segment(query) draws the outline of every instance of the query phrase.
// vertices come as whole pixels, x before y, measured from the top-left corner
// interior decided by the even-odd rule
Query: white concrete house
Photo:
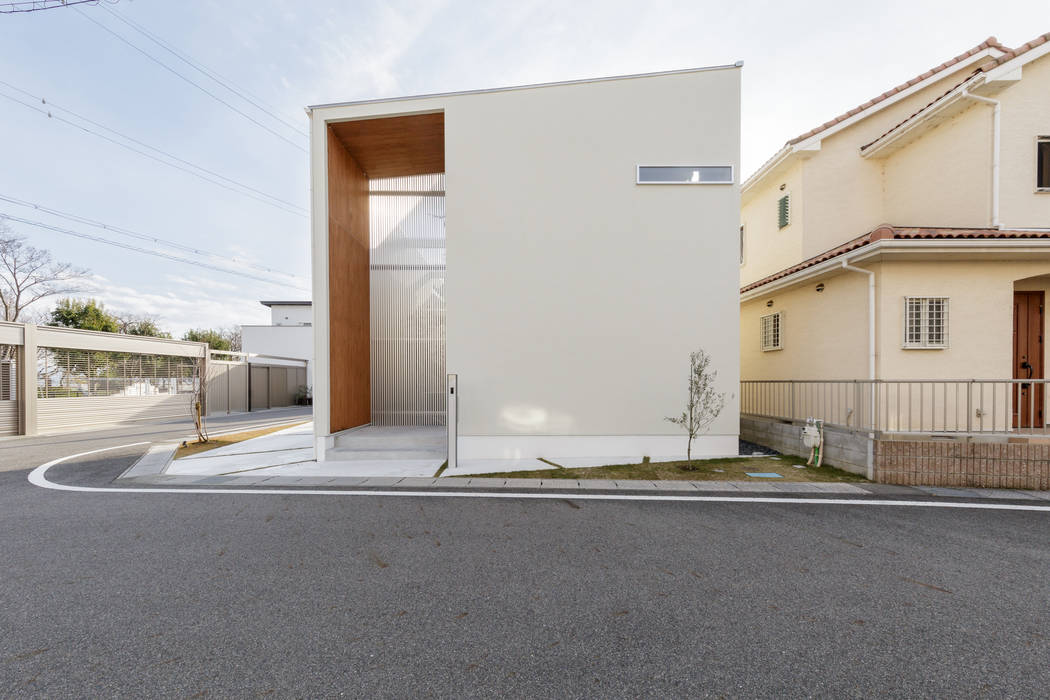
[[[728,405],[692,450],[699,455],[737,454],[738,421],[737,221],[739,216],[740,64],[658,73],[311,107],[314,377],[315,434],[318,460],[334,459],[367,425],[405,438],[417,430],[438,437],[451,462],[542,457],[553,461],[615,456],[683,457],[687,437],[664,417],[681,413],[686,403],[689,353],[701,347],[710,354]]]
[[[268,307],[271,312],[271,325],[242,325],[242,351],[247,353],[303,360],[307,360],[307,385],[313,386],[313,314],[310,301],[260,301],[262,305]]]

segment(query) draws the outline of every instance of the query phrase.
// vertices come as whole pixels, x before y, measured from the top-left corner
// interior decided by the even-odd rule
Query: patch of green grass
[[[661,462],[653,462],[646,458],[642,463],[580,468],[563,468],[533,471],[519,471],[475,475],[479,477],[552,479],[557,478],[575,479],[648,480],[703,480],[821,482],[864,482],[866,478],[829,466],[797,468],[805,465],[805,459],[789,455],[782,455],[774,457],[732,458],[704,460]],[[746,472],[774,472],[782,475],[782,479],[770,479],[746,476]]]

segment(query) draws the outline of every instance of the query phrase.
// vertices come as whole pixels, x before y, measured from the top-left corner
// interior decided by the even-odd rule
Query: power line
[[[97,132],[84,126],[54,114],[47,110],[0,92],[0,96],[11,101],[33,110],[50,118],[61,122],[155,161],[189,174],[228,190],[270,205],[287,212],[306,218],[305,209],[270,195],[263,193],[263,197],[235,188],[197,172],[168,161]],[[256,192],[260,191],[214,173],[215,176],[233,182],[244,189]],[[174,160],[182,160],[153,147],[146,146]],[[194,168],[213,175],[212,171],[190,164]],[[133,140],[122,135],[121,137]]]
[[[0,200],[23,207],[29,208],[71,221],[84,224],[134,238],[155,243],[194,254],[231,262],[237,265],[248,267],[264,272],[281,275],[294,279],[306,281],[303,277],[264,266],[259,265],[181,243],[105,223],[95,220],[48,207],[32,202],[0,194]]]
[[[304,137],[308,137],[307,133],[298,126],[287,121],[274,112],[275,108],[271,105],[266,104],[264,100],[253,95],[245,89],[231,85],[232,81],[220,75],[193,59],[138,23],[108,8],[103,8],[112,16],[145,36],[153,42],[183,62],[200,72],[242,99]]]
[[[28,1],[16,2],[0,3],[0,14],[20,13],[44,10],[90,3],[91,4],[99,4],[100,0],[26,0]],[[107,0],[110,4],[114,4],[118,0]]]
[[[126,140],[161,154],[166,157],[253,192],[306,213],[305,209],[294,203],[280,198],[263,191],[181,158],[128,135],[122,133],[55,103],[0,79],[0,84],[50,107],[71,115],[76,118],[93,125]],[[48,117],[53,117],[48,110]]]
[[[89,21],[95,24],[119,40],[135,50],[147,58],[227,107],[278,138],[303,152],[307,152],[305,148],[270,128],[181,73],[172,68],[105,25],[78,9],[76,11]]]
[[[248,273],[228,269],[202,262],[188,259],[159,251],[147,249],[111,240],[101,237],[15,216],[0,211],[0,220],[9,220],[71,236],[169,260],[255,280],[304,292],[310,291],[295,285],[266,278]]]

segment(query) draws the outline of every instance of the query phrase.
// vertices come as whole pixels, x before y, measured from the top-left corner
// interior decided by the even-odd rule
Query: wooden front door
[[[1019,291],[1014,293],[1013,350],[1013,378],[1018,379],[1040,379],[1044,378],[1043,327],[1044,292],[1040,291]],[[1044,386],[1039,383],[1014,383],[1013,394],[1013,426],[1023,428],[1043,428]]]

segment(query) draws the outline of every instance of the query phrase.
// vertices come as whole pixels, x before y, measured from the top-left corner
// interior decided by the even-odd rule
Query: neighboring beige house
[[[1042,378],[1046,367],[1043,312],[1050,277],[1050,33],[1012,50],[991,39],[789,142],[742,185],[741,238],[741,377],[746,380],[914,380]],[[937,385],[938,399],[924,408],[909,398],[897,418],[889,416],[893,397],[855,393],[842,401],[853,409],[887,415],[883,428],[901,418],[905,409],[942,411],[957,430],[991,419],[992,411],[1012,414],[1014,426],[1043,427],[1043,388],[1002,383],[998,398],[950,397],[954,385]],[[743,387],[744,413],[749,412],[748,386]]]

